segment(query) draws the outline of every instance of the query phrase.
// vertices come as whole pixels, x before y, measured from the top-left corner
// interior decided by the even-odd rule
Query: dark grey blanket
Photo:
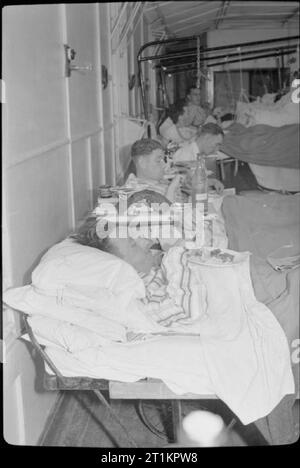
[[[269,253],[280,246],[292,243],[299,248],[300,230],[300,214],[299,209],[300,195],[285,195],[257,192],[253,191],[245,196],[226,196],[223,203],[223,211],[229,243],[229,248],[238,251],[248,251],[252,253],[250,261],[251,275],[254,290],[257,299],[266,304],[275,316],[285,332],[290,346],[296,389],[297,393],[299,390],[299,367],[297,349],[299,334],[299,281],[300,273],[299,268],[283,273],[279,273],[272,269],[266,260]],[[255,423],[267,440],[274,445],[280,445],[289,444],[294,441],[295,431],[292,408],[295,402],[296,395],[286,395],[267,417],[262,418]]]
[[[293,168],[299,168],[300,164],[299,149],[299,139],[300,133],[298,124],[288,125],[280,127],[273,127],[266,125],[258,125],[247,128],[238,123],[234,123],[228,128],[229,133],[225,135],[223,144],[220,150],[230,156],[243,161],[266,166]]]

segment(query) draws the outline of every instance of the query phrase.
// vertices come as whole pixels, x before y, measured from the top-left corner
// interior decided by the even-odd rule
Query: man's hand
[[[176,201],[176,193],[180,186],[181,182],[181,175],[179,174],[177,174],[174,178],[169,185],[168,190],[167,188],[166,196],[172,203]]]
[[[224,190],[224,186],[222,182],[221,183],[218,179],[212,178],[208,178],[208,186],[210,187],[214,187],[215,191],[216,189],[217,194],[222,194],[223,190]]]

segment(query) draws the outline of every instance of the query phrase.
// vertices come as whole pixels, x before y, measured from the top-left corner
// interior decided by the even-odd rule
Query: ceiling
[[[172,1],[150,1],[145,4],[144,12],[154,34],[159,40],[164,34],[164,38],[178,38],[186,36],[198,35],[213,30],[254,29],[299,27],[299,2],[273,1]]]

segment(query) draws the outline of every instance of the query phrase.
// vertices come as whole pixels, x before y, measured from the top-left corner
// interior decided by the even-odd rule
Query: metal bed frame
[[[201,63],[205,63],[206,68],[240,62],[270,57],[276,57],[281,59],[281,69],[283,62],[283,57],[296,52],[300,36],[281,37],[280,38],[248,42],[208,48],[201,45],[199,53]],[[190,44],[194,41],[201,40],[201,35],[177,38],[173,38],[162,40],[151,41],[142,45],[137,54],[138,76],[145,118],[148,120],[148,109],[146,104],[145,85],[142,63],[150,63],[155,62],[154,68],[160,72],[163,76],[167,73],[177,73],[189,70],[196,70],[197,47],[188,47],[182,50],[172,51],[167,51],[161,54],[155,55],[150,55],[146,53],[146,49],[155,46],[165,46],[171,44]],[[286,46],[285,42],[289,43]]]
[[[126,437],[130,447],[138,447],[137,443],[129,433],[125,425],[113,409],[109,400],[137,400],[137,412],[145,426],[158,437],[167,439],[169,443],[178,443],[178,428],[181,427],[182,415],[181,400],[196,400],[201,401],[216,400],[220,401],[216,395],[193,394],[177,395],[170,391],[166,385],[159,379],[148,378],[132,383],[127,383],[116,381],[110,381],[103,379],[97,379],[86,377],[66,377],[62,375],[43,348],[36,339],[25,314],[22,313],[26,332],[28,333],[33,348],[42,359],[44,368],[43,383],[43,388],[48,391],[93,391],[100,403],[107,408],[111,416],[119,426],[121,430]],[[169,404],[168,422],[169,427],[167,432],[159,430],[149,419],[146,414],[144,404],[146,400],[156,401],[162,404]],[[253,422],[247,426],[248,436],[254,437],[255,441],[255,445],[270,445]],[[233,418],[227,428],[228,430],[237,424],[237,420]],[[45,367],[46,363],[54,374],[52,375],[48,374]],[[121,447],[114,435],[112,438],[117,443],[117,447]],[[103,394],[108,394],[108,400]],[[162,446],[166,446],[165,442]]]

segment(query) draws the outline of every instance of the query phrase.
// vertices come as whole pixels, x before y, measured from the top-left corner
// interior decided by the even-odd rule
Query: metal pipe
[[[276,58],[277,69],[278,79],[279,89],[283,88],[282,87],[281,73],[280,66],[280,59],[278,55]]]
[[[272,57],[277,56],[273,54],[267,54],[243,58],[241,60],[237,59],[229,61],[207,64],[207,67],[210,67],[224,65],[231,63],[254,60],[261,58],[263,58]],[[177,71],[173,72],[171,69],[168,73],[178,73],[189,70],[196,70],[196,67],[186,67],[188,68],[181,69]],[[296,50],[297,49],[293,49],[282,53],[285,55],[290,54],[295,52]]]
[[[205,49],[202,53],[212,52],[218,50],[233,49],[239,47],[246,47],[250,46],[261,45],[270,43],[276,43],[284,41],[291,41],[295,39],[299,41],[300,37],[299,35],[297,36],[293,36],[280,38],[276,39],[272,39],[261,41],[257,41],[245,43],[240,43],[234,44],[230,46],[221,46],[209,48]],[[144,44],[139,50],[137,56],[137,61],[145,61],[150,59],[155,60],[168,57],[169,54],[164,54],[161,56],[144,57],[140,57],[140,54],[148,47],[159,44],[165,44],[171,42],[184,42],[188,40],[196,40],[198,36],[191,36],[178,39],[169,39],[161,41],[154,41]]]
[[[299,5],[295,10],[282,21],[282,25],[284,26],[289,20],[298,14],[299,14],[299,9],[300,11]]]
[[[122,43],[126,36],[135,19],[136,16],[141,6],[142,6],[142,9],[140,13],[141,14],[143,10],[145,2],[137,2],[133,8],[130,13],[130,17],[129,19],[123,28],[120,34],[119,41],[118,39],[118,44],[115,48],[114,50],[117,50],[120,46],[121,48]]]
[[[154,60],[158,60],[162,59],[164,60],[181,58],[182,57],[186,57],[195,56],[196,54],[196,50],[194,47],[193,49],[189,48],[182,51],[171,54],[163,54],[160,56],[155,56],[157,55],[147,57],[140,60],[141,61]],[[290,45],[290,40],[288,45],[283,45],[271,47],[269,47],[266,49],[259,49],[255,51],[257,52],[264,51],[287,47]],[[202,49],[202,52],[200,49],[200,54],[202,57],[206,54],[211,52],[206,49]],[[233,51],[229,51],[221,56],[220,57],[229,55],[233,55],[235,49],[239,49],[237,48],[236,47]],[[250,51],[245,51],[242,53],[248,53],[252,51]],[[215,55],[214,57],[211,58],[215,58]]]
[[[122,7],[120,13],[119,11],[118,17],[112,29],[111,35],[111,39],[112,38],[117,28],[118,27],[121,20],[124,12],[127,7],[128,2],[124,2],[123,6]]]
[[[223,6],[222,4],[220,15],[219,14],[215,24],[215,30],[217,30],[219,25],[220,25],[226,15],[226,13],[230,4],[230,1],[223,1]]]
[[[296,43],[295,45],[284,46],[280,47],[275,47],[264,49],[247,51],[243,52],[238,52],[224,55],[220,55],[212,57],[203,57],[201,58],[202,62],[204,61],[213,60],[226,57],[244,56],[250,54],[256,53],[267,52],[276,51],[289,50],[296,47]],[[169,68],[167,69],[170,70],[170,67],[179,67],[182,65],[187,65],[193,63],[192,60],[191,62],[179,63],[175,65],[168,65],[164,66]],[[157,65],[153,68],[162,68],[163,66],[161,63],[160,65]]]
[[[206,66],[210,67],[219,65],[223,64],[240,62],[245,61],[255,60],[260,58],[275,57],[276,57],[276,54],[272,53],[274,54],[266,54],[250,57],[242,58],[241,60],[237,59],[229,61],[218,63],[209,64]],[[282,52],[285,55],[289,54],[294,53],[296,49],[292,49],[294,50],[290,50]]]
[[[175,38],[170,39],[166,39],[161,41],[152,41],[147,43],[140,47],[139,52],[138,50],[137,58],[139,61],[139,56],[147,47],[154,46],[160,44],[165,44],[175,42],[184,42],[186,41],[195,39],[196,40],[198,36],[189,36],[187,37],[180,38],[174,39]]]
[[[179,58],[184,57],[195,56],[197,52],[196,53],[196,49],[188,49],[189,51],[193,50],[193,52],[190,52],[186,54],[185,54],[183,50],[182,53],[167,54],[163,54],[160,56],[150,56],[144,59],[144,58],[139,60],[141,61],[154,60],[158,60],[162,59],[166,60]],[[256,52],[259,52],[277,49],[288,47],[290,45],[286,46],[282,45],[283,46],[269,47],[271,48],[257,50]],[[199,52],[202,57],[202,61],[206,58],[202,56],[207,53],[209,49],[206,49]],[[217,56],[219,57],[231,55],[235,54],[234,50],[233,52],[229,51],[229,52],[223,55]],[[243,51],[245,52],[241,52],[241,54],[245,54],[253,51]],[[211,58],[215,58],[217,57],[213,57]]]
[[[143,12],[144,7],[145,9],[145,5],[143,6],[142,4],[142,7],[139,18],[138,19],[135,23],[130,32],[130,34],[128,34],[126,45],[128,45],[131,39],[135,32],[136,28],[139,23],[141,16]],[[147,3],[146,1],[145,3]],[[134,19],[135,21],[135,18]],[[133,22],[134,24],[134,21]]]
[[[252,53],[269,52],[269,51],[286,49],[289,48],[294,47],[297,45],[295,44],[293,45],[279,46],[266,48],[257,50],[250,50],[242,52],[230,52],[226,54],[219,55],[210,57],[206,57],[202,55],[201,58],[202,61],[213,60],[217,58],[230,57],[245,55]],[[173,58],[183,58],[191,56],[195,56],[197,54],[190,54],[186,55],[179,55]],[[166,60],[170,58],[166,57]],[[157,65],[158,67],[161,65]]]
[[[284,80],[284,56],[281,52],[281,69],[280,71],[281,75],[282,87],[284,87],[284,83],[285,85]]]
[[[299,40],[300,36],[296,36],[291,36],[275,39],[271,39],[267,40],[250,42],[246,43],[242,43],[234,44],[230,46],[221,46],[209,48],[206,49],[205,52],[213,51],[218,50],[230,49],[240,47],[244,47],[256,45],[261,45],[269,43],[275,43],[283,41],[291,41],[295,39]]]
[[[144,93],[144,89],[142,75],[142,71],[141,64],[142,63],[138,62],[138,76],[141,93],[143,107],[145,120],[148,120],[148,113],[146,107],[146,101]]]

